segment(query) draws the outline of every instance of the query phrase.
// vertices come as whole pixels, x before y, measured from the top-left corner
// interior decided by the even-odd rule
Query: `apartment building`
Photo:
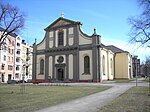
[[[0,47],[0,82],[4,82],[5,83],[9,80],[17,80],[17,81],[25,79],[25,80],[33,78],[32,77],[32,47],[23,40],[22,39],[22,38],[14,33],[11,33],[4,41],[4,45],[3,43]],[[0,27],[0,36],[3,33],[4,29]]]
[[[15,73],[14,68],[14,58],[15,54],[14,56],[15,50],[15,39],[17,35],[13,33],[11,33],[4,41],[4,42],[0,47],[0,82],[7,82],[7,80],[14,79],[14,71]],[[0,35],[3,33],[4,29],[0,27]]]
[[[21,77],[23,80],[23,77],[26,82],[28,79],[32,79],[32,55],[33,49],[29,44],[24,41],[26,40],[22,40],[21,49],[21,62],[22,66]]]
[[[21,80],[21,65],[22,67],[21,60],[21,44],[22,40],[18,35],[15,39],[15,55],[14,66],[15,72],[15,76],[14,80]]]
[[[14,56],[15,50],[15,45],[14,47],[15,42],[15,38],[14,37],[18,36],[15,34],[10,34],[12,35],[8,36],[8,41],[7,48],[8,48],[6,52],[7,52],[7,58],[6,56],[7,61],[6,66],[7,71],[6,69],[6,75],[9,75],[7,77],[9,78],[5,78],[9,80],[14,79],[15,75],[14,77],[14,71],[15,73],[14,68],[14,60],[15,56],[14,58],[15,54]]]

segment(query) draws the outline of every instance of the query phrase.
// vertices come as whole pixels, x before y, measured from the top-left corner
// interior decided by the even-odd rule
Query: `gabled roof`
[[[15,37],[17,37],[17,34],[13,33],[11,33],[8,35]],[[5,31],[5,29],[1,27],[0,26],[0,31]]]
[[[106,46],[104,47],[110,50],[115,53],[119,53],[126,52],[128,51],[125,51],[113,45],[108,45],[110,46]]]
[[[70,24],[82,24],[80,22],[71,20],[61,17],[60,17],[56,20],[46,28],[44,29],[46,30],[53,27],[53,28],[56,27]]]
[[[101,47],[108,49],[108,48],[105,47],[107,46],[101,43]]]

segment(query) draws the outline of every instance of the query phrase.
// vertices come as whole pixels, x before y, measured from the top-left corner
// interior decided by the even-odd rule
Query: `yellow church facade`
[[[96,29],[94,29],[94,33],[90,36],[82,32],[81,27],[82,26],[81,22],[71,20],[60,17],[45,29],[45,35],[43,39],[40,43],[36,44],[36,40],[33,47],[33,69],[32,67],[33,73],[33,78],[32,76],[33,82],[68,82],[66,81],[73,82],[100,82],[104,80],[112,80],[116,78],[126,78],[130,79],[132,76],[132,71],[131,67],[132,63],[131,56],[128,52],[122,51],[124,50],[116,51],[113,49],[120,49],[116,47],[114,46],[106,46],[101,43],[101,36],[96,34]]]

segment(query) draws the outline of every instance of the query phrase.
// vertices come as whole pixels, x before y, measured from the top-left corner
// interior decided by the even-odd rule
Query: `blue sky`
[[[140,14],[141,10],[138,8],[137,4],[137,0],[0,0],[5,3],[9,3],[13,5],[18,6],[21,10],[25,12],[27,16],[24,30],[20,33],[20,36],[32,45],[34,42],[35,37],[37,40],[38,44],[43,38],[45,34],[44,28],[45,28],[58,18],[59,18],[62,12],[64,13],[64,17],[72,20],[79,21],[83,23],[82,28],[83,32],[89,35],[93,35],[93,29],[96,28],[97,34],[101,35],[102,37],[101,39],[103,44],[109,45],[111,44],[121,48],[122,49],[128,51],[133,55],[139,55],[140,58],[145,58],[146,52],[142,52],[149,49],[145,48],[141,48],[137,49],[138,45],[130,45],[128,42],[129,38],[128,34],[131,27],[128,23],[127,21],[128,17],[135,16],[139,14]]]

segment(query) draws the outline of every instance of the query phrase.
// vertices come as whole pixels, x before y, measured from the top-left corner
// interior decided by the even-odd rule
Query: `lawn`
[[[112,81],[115,81],[117,83],[127,83],[132,81],[134,80],[124,79],[115,79]]]
[[[148,96],[148,94],[149,88],[147,87],[134,87],[130,89],[119,97],[111,102],[111,103],[101,109],[100,112],[150,112],[150,96]]]
[[[41,86],[35,85],[25,86],[25,93],[23,94],[20,93],[20,89],[21,87],[20,85],[16,85],[0,84],[0,112],[29,112],[43,108],[54,105],[81,97],[85,96],[98,92],[99,92],[107,89],[111,87],[101,86]]]
[[[132,80],[129,80],[129,79],[113,79],[113,80],[108,80],[108,81],[106,81],[106,82],[115,82],[115,83],[127,83],[133,81],[133,79]],[[105,82],[105,81],[104,82]]]
[[[149,77],[148,77],[144,80],[142,81],[146,82],[149,82]]]

